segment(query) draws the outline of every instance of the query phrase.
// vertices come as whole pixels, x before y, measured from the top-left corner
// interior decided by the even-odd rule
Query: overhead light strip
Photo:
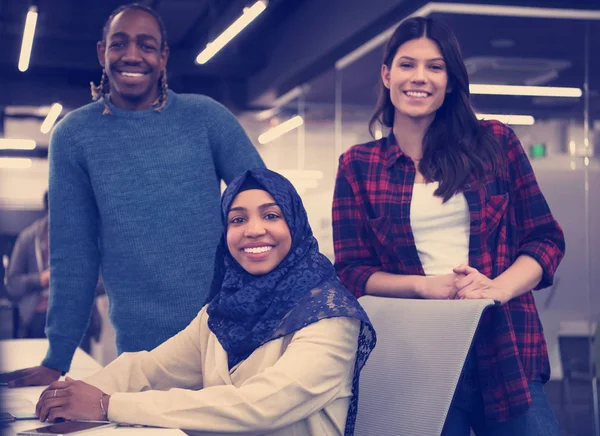
[[[299,179],[306,180],[319,180],[323,179],[324,175],[322,171],[318,170],[309,170],[287,169],[276,170],[276,172],[291,180],[295,180]]]
[[[267,0],[258,0],[255,4],[248,8],[244,8],[242,15],[221,34],[213,41],[207,44],[206,48],[197,56],[196,61],[199,64],[204,64],[207,62],[246,27],[266,9],[267,5]]]
[[[371,51],[386,43],[392,35],[399,24],[406,19],[415,16],[427,16],[433,13],[446,13],[476,15],[489,15],[515,17],[547,18],[556,19],[587,20],[600,20],[600,11],[596,10],[563,9],[555,8],[527,7],[518,6],[457,3],[431,2],[415,11],[402,20],[371,39],[344,56],[334,63],[337,70],[342,70]]]
[[[524,115],[502,114],[488,114],[478,113],[476,115],[478,119],[483,120],[496,120],[506,124],[513,125],[533,125],[535,122],[535,118],[530,115]]]
[[[266,144],[278,138],[296,128],[302,125],[304,122],[303,118],[297,115],[265,132],[259,136],[258,140],[260,144]]]
[[[561,97],[578,98],[582,96],[582,90],[579,88],[559,87],[537,86],[519,86],[505,85],[483,84],[470,84],[470,92],[473,94],[498,95],[527,96]]]
[[[461,3],[432,2],[430,4],[432,13],[447,13],[477,15],[542,18],[580,20],[600,20],[600,11],[596,10],[570,9],[520,6],[506,5],[474,4]]]
[[[32,150],[36,148],[36,141],[29,139],[18,139],[4,138],[0,138],[0,149],[5,150]]]
[[[310,86],[307,84],[303,84],[295,87],[280,96],[273,101],[272,108],[261,111],[256,114],[255,118],[260,121],[263,121],[272,117],[280,112],[282,107],[286,105],[295,99],[299,97],[310,89]]]
[[[276,115],[281,112],[281,107],[279,106],[275,106],[275,107],[261,111],[257,113],[256,112],[255,119],[258,121],[264,121]]]
[[[18,68],[21,72],[25,72],[29,66],[31,54],[35,32],[38,14],[36,6],[31,6],[27,14],[25,24],[20,55],[18,64]]]
[[[14,158],[0,157],[0,168],[5,169],[28,169],[32,167],[32,160],[27,158]]]
[[[45,134],[49,133],[63,110],[63,106],[59,103],[54,103],[51,107],[45,119],[40,128],[41,133]]]
[[[400,23],[412,17],[419,16],[427,16],[431,11],[431,5],[427,4],[407,16],[399,22],[360,46],[335,62],[335,68],[338,70],[342,70],[376,48],[386,43],[391,37]]]

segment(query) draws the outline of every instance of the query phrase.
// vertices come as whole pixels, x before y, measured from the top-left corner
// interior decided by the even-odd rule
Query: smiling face
[[[234,259],[249,273],[253,275],[264,275],[275,269],[287,255],[291,247],[292,240],[289,228],[281,210],[273,198],[268,192],[258,189],[251,189],[239,193],[232,202],[228,215],[226,236],[228,249]]]
[[[450,91],[448,87],[448,75],[444,58],[437,44],[429,38],[423,37],[407,41],[399,47],[389,67],[385,63],[382,67],[382,79],[384,84],[390,91],[390,98],[395,110],[395,117],[406,117],[414,119],[424,119],[433,120],[436,111],[442,106],[446,93]]]
[[[151,107],[159,95],[158,84],[161,72],[165,68],[168,56],[168,49],[162,40],[160,26],[154,17],[145,11],[134,9],[127,9],[114,17],[109,25],[105,40],[98,43],[98,57],[100,64],[104,67],[110,83],[110,94],[111,100],[117,107],[128,110],[137,110]]]

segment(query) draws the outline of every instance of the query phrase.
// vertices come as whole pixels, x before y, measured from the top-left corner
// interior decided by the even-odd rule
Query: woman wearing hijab
[[[375,343],[375,333],[366,315],[356,300],[337,279],[333,266],[319,251],[300,197],[287,179],[267,169],[254,169],[244,173],[229,185],[222,198],[222,216],[225,231],[217,252],[211,300],[186,329],[150,352],[125,353],[101,371],[83,381],[66,380],[53,383],[42,393],[36,409],[40,420],[73,419],[107,419],[118,422],[186,429],[211,433],[244,433],[278,435],[353,435],[358,391],[358,375]]]

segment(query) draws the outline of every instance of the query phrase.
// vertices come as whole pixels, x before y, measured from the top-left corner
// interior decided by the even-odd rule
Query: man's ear
[[[381,75],[382,81],[385,87],[388,89],[390,88],[390,70],[386,64],[382,64],[381,69]]]
[[[106,47],[103,41],[98,41],[97,44],[97,52],[98,60],[100,64],[104,69],[105,66],[105,57]]]

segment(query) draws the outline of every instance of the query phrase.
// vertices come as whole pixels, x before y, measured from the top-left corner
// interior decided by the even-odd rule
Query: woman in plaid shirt
[[[517,137],[509,127],[497,121],[478,121],[470,103],[468,76],[456,37],[447,27],[431,19],[417,17],[404,21],[396,30],[387,45],[381,70],[381,93],[370,129],[379,121],[391,130],[388,137],[352,147],[340,157],[333,207],[333,222],[336,268],[343,283],[358,296],[366,294],[402,298],[455,299],[491,298],[500,303],[484,313],[448,415],[443,436],[468,435],[471,427],[478,435],[558,435],[561,431],[542,387],[551,374],[543,331],[531,290],[548,287],[565,250],[563,232],[553,217],[536,181],[531,165]]]

